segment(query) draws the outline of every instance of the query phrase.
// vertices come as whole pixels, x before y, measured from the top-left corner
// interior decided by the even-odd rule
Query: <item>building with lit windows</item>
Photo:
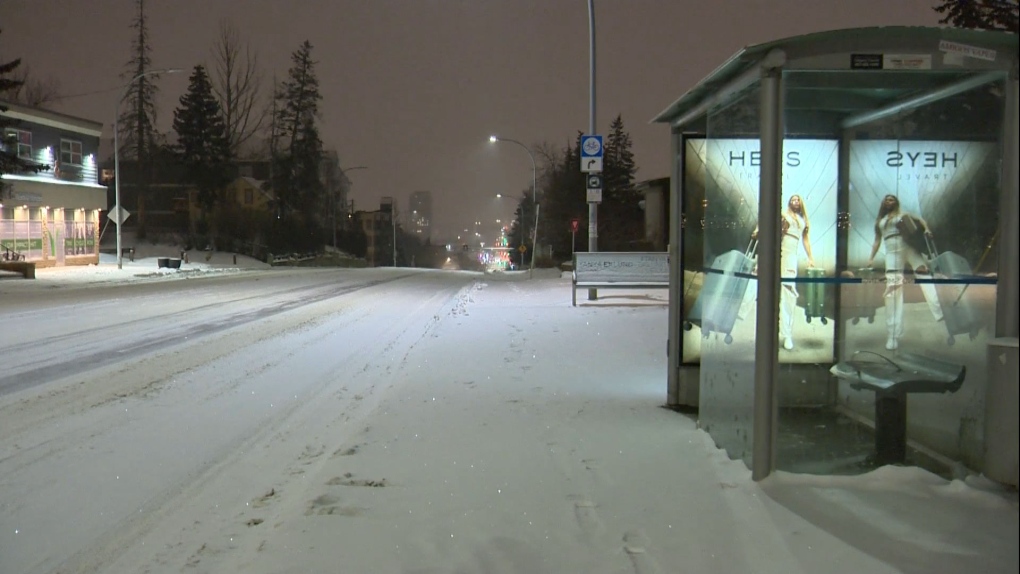
[[[420,240],[425,241],[431,238],[431,223],[433,214],[432,205],[432,197],[430,191],[415,191],[410,195],[409,202],[409,221],[411,230]]]
[[[37,267],[98,264],[101,211],[107,210],[107,187],[99,184],[97,157],[103,124],[50,111],[3,102],[0,114],[15,124],[6,128],[2,142],[5,149],[27,160],[49,167],[40,173],[4,174],[0,183],[0,256],[35,262]]]

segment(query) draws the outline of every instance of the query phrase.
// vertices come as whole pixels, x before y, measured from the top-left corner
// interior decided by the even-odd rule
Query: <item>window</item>
[[[81,166],[83,162],[82,149],[82,145],[80,141],[61,139],[61,143],[60,160],[62,165],[68,165]]]
[[[6,131],[4,140],[5,148],[9,147],[12,152],[16,150],[16,155],[21,158],[32,160],[32,134],[30,131],[8,128]]]

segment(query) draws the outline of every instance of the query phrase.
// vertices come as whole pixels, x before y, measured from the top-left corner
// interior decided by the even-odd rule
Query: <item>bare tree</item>
[[[52,77],[48,77],[44,79],[35,79],[31,73],[29,66],[25,65],[11,75],[11,79],[21,83],[9,93],[8,97],[10,101],[30,107],[40,108],[62,99],[60,84],[58,80]]]
[[[218,41],[214,47],[213,84],[213,91],[218,100],[223,113],[229,139],[230,159],[237,159],[245,146],[263,125],[268,114],[267,108],[261,104],[262,78],[258,68],[257,54],[247,42],[242,42],[236,29],[227,19],[220,22]]]

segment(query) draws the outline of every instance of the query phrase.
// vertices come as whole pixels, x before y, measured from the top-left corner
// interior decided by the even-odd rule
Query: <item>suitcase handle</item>
[[[933,238],[929,232],[926,229],[923,234],[925,241],[926,246],[929,252],[929,257],[933,260],[938,257],[938,252]]]

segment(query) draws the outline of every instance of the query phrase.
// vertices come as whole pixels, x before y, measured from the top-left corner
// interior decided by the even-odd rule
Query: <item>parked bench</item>
[[[904,464],[906,455],[907,395],[914,393],[954,393],[960,389],[966,374],[966,367],[934,358],[910,353],[902,353],[892,358],[876,353],[860,351],[854,354],[870,356],[871,360],[854,359],[837,363],[829,370],[835,377],[849,382],[851,388],[858,390],[869,390],[875,392],[875,432],[876,464]]]
[[[582,252],[574,254],[572,277],[572,305],[576,307],[576,293],[578,289],[636,289],[669,288],[669,267],[668,254],[664,252]]]
[[[0,261],[0,270],[9,271],[19,273],[26,279],[35,279],[35,262],[17,261]]]

